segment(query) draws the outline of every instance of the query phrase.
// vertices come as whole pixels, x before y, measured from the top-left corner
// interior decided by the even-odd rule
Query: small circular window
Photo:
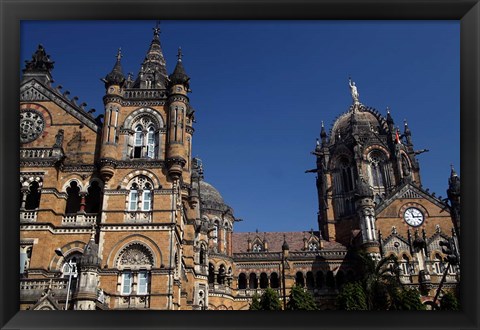
[[[38,138],[43,131],[45,126],[45,121],[42,115],[38,112],[31,110],[27,110],[20,113],[20,139],[21,143],[26,143],[31,142]]]

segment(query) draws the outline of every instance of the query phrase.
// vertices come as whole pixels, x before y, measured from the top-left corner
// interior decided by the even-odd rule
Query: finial
[[[178,62],[181,62],[182,60],[182,56],[183,56],[181,47],[179,47],[178,50],[177,54]]]
[[[321,123],[321,127],[324,128],[324,123],[322,119]]]
[[[387,112],[387,114],[390,114],[390,109],[388,105],[386,108]]]
[[[257,227],[256,232],[258,235],[258,229]]]
[[[320,143],[318,138],[316,138],[316,146],[320,146]]]
[[[119,47],[117,53],[117,61],[120,61],[122,56],[123,56],[121,52],[121,47]]]
[[[404,121],[404,126],[408,126],[407,120],[405,118]]]
[[[155,28],[153,28],[154,32],[154,35],[157,36],[159,35],[161,31],[160,30],[160,21],[158,20],[157,19]]]

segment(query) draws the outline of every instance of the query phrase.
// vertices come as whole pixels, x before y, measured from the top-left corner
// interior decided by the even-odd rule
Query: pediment
[[[49,291],[43,293],[41,298],[33,305],[31,309],[34,310],[60,310],[62,309],[57,302],[53,299],[51,290],[47,290]]]

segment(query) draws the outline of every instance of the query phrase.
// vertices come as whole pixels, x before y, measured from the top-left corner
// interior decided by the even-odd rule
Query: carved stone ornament
[[[119,259],[119,265],[125,266],[128,265],[153,265],[153,259],[150,252],[143,245],[139,244],[133,244],[126,248],[124,252],[121,255]]]
[[[20,139],[21,143],[26,143],[31,142],[38,138],[43,131],[45,127],[45,121],[41,113],[33,110],[27,110],[20,113]]]

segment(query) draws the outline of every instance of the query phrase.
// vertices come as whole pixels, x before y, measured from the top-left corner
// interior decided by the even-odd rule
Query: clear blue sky
[[[346,111],[352,102],[347,79],[351,75],[358,87],[361,102],[385,114],[388,105],[397,125],[403,129],[403,120],[407,118],[415,149],[431,149],[419,156],[423,186],[445,197],[451,162],[460,173],[459,21],[161,21],[161,40],[169,74],[175,66],[177,49],[181,45],[184,54],[183,63],[191,79],[191,104],[197,111],[192,153],[203,160],[206,180],[219,190],[228,204],[234,208],[236,216],[245,220],[236,224],[235,231],[297,231],[317,229],[317,201],[314,174],[304,174],[305,170],[315,168],[315,158],[310,153],[314,148],[322,120],[329,129],[337,115]],[[104,84],[99,80],[113,68],[118,47],[122,48],[124,73],[132,72],[136,76],[152,38],[155,21],[24,21],[21,26],[21,64],[30,57],[40,42],[56,64],[53,71],[54,85],[60,84],[81,102],[88,103],[87,109],[94,108],[103,113]]]

